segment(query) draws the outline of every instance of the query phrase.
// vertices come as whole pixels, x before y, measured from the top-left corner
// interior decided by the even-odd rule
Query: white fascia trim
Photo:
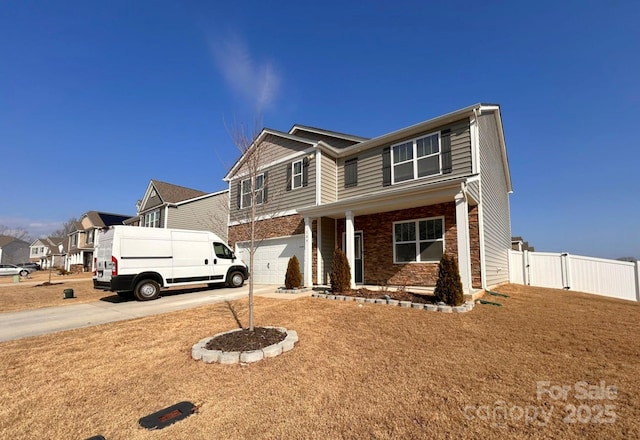
[[[261,166],[256,170],[258,173],[280,164],[288,162],[300,157],[308,155],[312,153],[316,150],[315,146],[310,148],[294,153],[285,157]],[[245,173],[234,175],[233,180],[242,179],[250,174],[246,171]],[[226,180],[230,183],[231,183],[231,180]]]
[[[256,217],[256,221],[260,221],[264,220],[273,219],[280,217],[283,217],[291,215],[298,214],[298,210],[292,209],[294,210],[280,211],[277,215],[269,214],[261,215]],[[232,222],[229,222],[229,226],[235,226],[248,224],[250,222],[247,220],[236,220]]]
[[[322,154],[320,150],[321,149],[317,149],[315,154],[316,162],[316,205],[322,205],[322,200],[321,187],[322,189],[321,180],[321,170]]]

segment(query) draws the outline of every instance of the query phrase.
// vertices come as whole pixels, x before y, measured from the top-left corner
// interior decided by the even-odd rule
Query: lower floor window
[[[444,253],[444,218],[440,217],[436,218],[422,219],[394,223],[394,263],[427,262],[438,262]]]

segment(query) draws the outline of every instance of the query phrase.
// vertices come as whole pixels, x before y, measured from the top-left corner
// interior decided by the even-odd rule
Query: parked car
[[[30,274],[30,273],[34,271],[32,268],[22,267],[10,264],[0,264],[0,276],[7,275],[15,275],[26,276]]]
[[[41,265],[37,263],[33,262],[26,262],[28,263],[23,263],[16,265],[20,267],[30,268],[36,271],[41,269]]]

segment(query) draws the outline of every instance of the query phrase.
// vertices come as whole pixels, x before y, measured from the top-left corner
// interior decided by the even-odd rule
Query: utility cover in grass
[[[190,402],[184,401],[144,417],[139,420],[139,424],[143,427],[149,429],[161,429],[187,417],[196,411],[196,407]]]
[[[207,343],[205,347],[208,350],[220,350],[226,352],[238,352],[259,350],[282,341],[287,337],[286,333],[274,328],[255,327],[253,331],[246,329],[235,331],[217,336]]]

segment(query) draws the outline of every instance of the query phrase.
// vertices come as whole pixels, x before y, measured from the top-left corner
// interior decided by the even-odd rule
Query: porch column
[[[468,203],[465,196],[461,191],[455,196],[456,214],[457,246],[458,244],[458,262],[461,280],[464,293],[471,293],[472,289],[470,246],[469,226],[468,215]]]
[[[305,226],[304,231],[304,256],[303,283],[305,287],[312,287],[313,283],[312,278],[312,219],[306,216],[304,219]]]
[[[345,242],[346,256],[350,266],[351,286],[352,290],[356,288],[355,280],[355,246],[353,214],[352,211],[347,211],[345,214]]]

